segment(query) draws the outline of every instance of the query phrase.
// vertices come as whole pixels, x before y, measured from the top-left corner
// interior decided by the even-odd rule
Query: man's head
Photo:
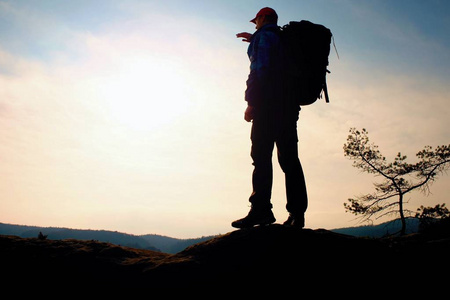
[[[268,24],[272,23],[277,24],[278,18],[278,16],[274,9],[267,7],[260,9],[255,18],[254,18],[249,22],[252,22],[256,24],[256,29],[258,29],[267,24]]]

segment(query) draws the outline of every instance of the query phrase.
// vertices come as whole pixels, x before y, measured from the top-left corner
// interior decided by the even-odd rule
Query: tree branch
[[[436,175],[435,170],[437,170],[440,166],[450,162],[450,160],[445,160],[435,165],[431,171],[427,174],[424,180],[420,183],[412,186],[408,189],[407,189],[403,192],[405,193],[409,192],[417,188],[419,188],[423,186],[428,183],[429,179],[430,180]],[[442,171],[441,171],[439,172],[444,172]]]

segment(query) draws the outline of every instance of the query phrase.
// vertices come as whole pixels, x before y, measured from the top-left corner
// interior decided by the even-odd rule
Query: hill
[[[115,231],[99,230],[92,230],[50,227],[44,227],[19,225],[0,223],[0,234],[5,235],[14,235],[25,238],[32,237],[37,237],[40,231],[51,240],[73,239],[84,240],[92,240],[110,243],[117,245],[130,247],[140,249],[144,249],[158,251],[173,254],[181,251],[193,244],[212,238],[213,236],[188,239],[179,239],[155,234],[137,235],[128,234]]]
[[[401,222],[399,218],[395,220],[386,222],[376,225],[372,225],[352,227],[340,228],[330,230],[334,232],[360,237],[372,237],[376,238],[400,233],[401,227]],[[406,218],[406,233],[408,234],[415,233],[419,231],[419,218]]]
[[[429,279],[436,285],[447,280],[437,270],[446,270],[450,265],[447,258],[450,248],[450,227],[447,221],[446,229],[394,238],[364,238],[345,235],[321,229],[296,229],[276,224],[231,232],[191,246],[175,255],[149,250],[131,248],[97,241],[69,240],[42,240],[35,238],[22,238],[15,236],[0,236],[0,262],[3,274],[10,275],[2,283],[20,282],[24,286],[31,284],[51,284],[55,286],[148,288],[149,290],[159,287],[194,287],[199,288],[212,287],[233,288],[257,283],[259,287],[302,285],[305,289],[312,283],[326,287],[337,284],[351,288],[364,284],[383,284],[390,282],[398,284],[409,283],[419,280],[422,285]]]
[[[72,229],[70,228],[46,227],[19,225],[0,223],[0,234],[5,235],[15,235],[21,237],[37,237],[40,231],[49,238],[47,239],[56,240],[68,239],[91,240],[110,243],[121,246],[125,246],[140,249],[152,250],[172,254],[177,253],[194,244],[214,238],[216,236],[205,236],[196,238],[184,239],[180,239],[156,234],[134,235],[115,231],[101,230]],[[331,231],[343,234],[361,237],[382,237],[394,233],[399,232],[401,225],[399,220],[387,222],[377,225],[341,228],[333,229]],[[418,219],[410,217],[407,221],[407,233],[414,233],[418,231]]]
[[[200,243],[200,242],[208,240],[216,236],[204,236],[197,238],[181,239],[170,237],[154,234],[148,234],[139,236],[152,245],[154,245],[159,248],[163,252],[173,254],[177,253],[194,244]]]

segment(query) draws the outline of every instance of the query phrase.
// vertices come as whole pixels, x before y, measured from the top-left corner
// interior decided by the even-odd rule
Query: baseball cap
[[[256,19],[261,16],[276,16],[277,19],[278,17],[278,16],[274,9],[273,9],[269,7],[264,7],[266,8],[262,8],[257,14],[256,17],[249,21],[256,24]]]

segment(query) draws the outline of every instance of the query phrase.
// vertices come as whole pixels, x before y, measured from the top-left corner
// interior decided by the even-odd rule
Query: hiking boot
[[[253,227],[257,225],[268,225],[274,223],[276,220],[271,209],[256,209],[252,207],[250,211],[247,216],[241,219],[234,221],[231,225],[236,228],[242,229],[243,228],[249,228]]]
[[[294,214],[289,214],[289,216],[287,220],[283,223],[283,225],[288,226],[290,226],[298,228],[303,228],[305,225],[305,221],[304,214],[292,215]]]

